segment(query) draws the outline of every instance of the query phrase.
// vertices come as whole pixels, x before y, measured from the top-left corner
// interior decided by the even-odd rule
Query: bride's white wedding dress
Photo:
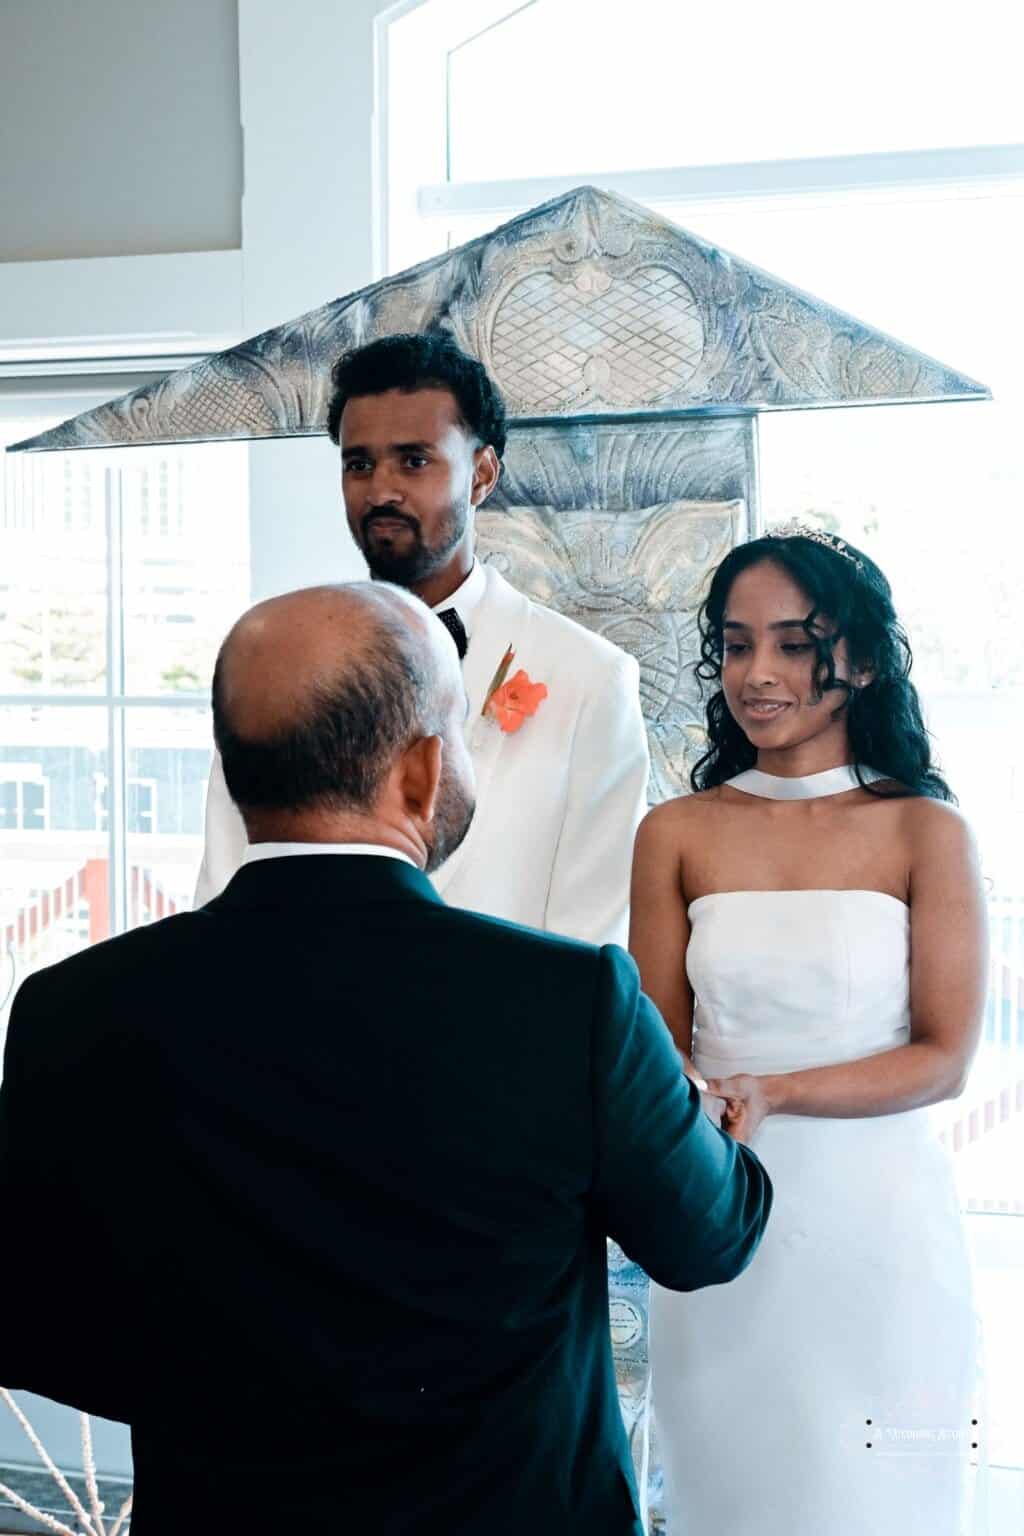
[[[652,1286],[650,1318],[654,1416],[669,1536],[959,1536],[966,1527],[967,1463],[980,1430],[972,1422],[978,1347],[969,1265],[950,1166],[926,1109],[869,1118],[767,1117],[751,1142],[774,1181],[774,1207],[764,1239],[746,1273],[727,1285],[681,1295]],[[704,896],[691,904],[687,968],[695,998],[694,1059],[708,1077],[782,1072],[836,1064],[893,1048],[909,1039],[909,909],[894,897],[866,890],[734,892]]]

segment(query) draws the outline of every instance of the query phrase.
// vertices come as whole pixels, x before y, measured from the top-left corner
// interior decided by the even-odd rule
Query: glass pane
[[[654,211],[716,245],[989,385],[1000,402],[1020,392],[1018,360],[1022,337],[1019,318],[1007,310],[1005,283],[1014,281],[1016,254],[1024,237],[1024,184],[1018,180],[982,193],[968,185],[943,190],[852,193],[657,205]]]
[[[1024,558],[1024,456],[1016,443],[1014,409],[1006,406],[919,407],[842,413],[799,413],[761,418],[763,510],[767,523],[796,514],[847,537],[874,558],[887,574],[914,648],[914,671],[940,764],[979,839],[988,890],[993,947],[990,994],[984,1036],[967,1090],[960,1099],[937,1108],[955,1154],[964,1200],[971,1208],[1024,1211],[1024,835],[1024,782],[1018,748],[1024,737],[1024,635],[1017,620],[1020,569]]]
[[[678,0],[636,0],[627,8],[594,5],[593,0],[538,0],[452,51],[449,61],[449,176],[455,182],[620,170],[1020,141],[1022,134],[1018,74],[1021,34],[1020,9],[999,0],[977,0],[967,27],[960,8],[932,6],[923,30],[920,7],[868,0],[849,8],[839,47],[832,27],[823,25],[820,0],[786,0],[768,7],[755,0],[734,0],[725,19],[718,8],[681,5]]]
[[[988,1454],[994,1469],[1016,1468],[1020,1482],[1024,1482],[1024,1398],[1020,1387],[1024,1374],[1024,1332],[1020,1319],[1020,1299],[1024,1268],[1024,1220],[976,1214],[967,1218],[967,1231],[972,1240],[977,1301],[986,1339],[985,1362]],[[998,1496],[1001,1482],[1005,1489],[1011,1474],[1005,1469],[993,1482],[992,1536],[1021,1531],[1024,1504],[1018,1504],[1016,1520],[1002,1522],[999,1516],[1011,1514]]]
[[[226,631],[248,603],[249,574],[248,457],[246,445],[230,443],[181,446],[125,452],[120,458],[123,523],[124,617],[127,693],[144,695],[207,692],[217,651]]]
[[[0,564],[0,693],[45,692],[103,692],[106,679],[107,578],[106,557],[106,477],[103,462],[93,453],[4,456],[0,481],[0,536],[3,542],[3,560]],[[0,420],[0,447],[52,424]]]
[[[108,843],[103,795],[108,770],[107,715],[101,707],[16,707],[0,708],[0,1049],[14,992],[25,976],[110,935]]]
[[[141,708],[126,710],[126,799],[128,874],[128,927],[134,927],[190,908],[202,852],[205,798],[212,751],[210,711],[197,708]]]
[[[993,952],[984,1036],[966,1091],[935,1110],[952,1150],[964,1203],[971,1209],[1024,1212],[1024,786],[1018,756],[1024,733],[1024,635],[1019,622],[1020,571],[1024,562],[1024,451],[1018,427],[1024,396],[1002,297],[1011,281],[1021,198],[1010,196],[858,209],[856,236],[847,211],[819,212],[816,232],[804,216],[779,213],[762,233],[755,259],[771,244],[771,266],[853,309],[992,385],[995,403],[765,415],[760,423],[763,516],[769,522],[797,515],[840,532],[871,555],[888,575],[914,648],[914,671],[941,766],[978,836],[989,896]],[[987,281],[972,286],[970,304],[949,302],[951,274],[971,268],[970,250],[985,250]],[[759,238],[751,227],[741,233],[741,248]]]

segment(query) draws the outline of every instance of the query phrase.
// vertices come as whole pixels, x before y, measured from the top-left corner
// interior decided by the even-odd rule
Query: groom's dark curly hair
[[[342,355],[332,370],[332,388],[327,415],[327,430],[333,442],[338,445],[342,412],[349,399],[384,393],[392,389],[408,392],[432,387],[450,390],[456,401],[462,422],[483,446],[492,446],[499,460],[503,457],[507,434],[505,406],[499,391],[481,363],[461,350],[448,332],[435,330],[422,333],[402,333],[386,336]]]

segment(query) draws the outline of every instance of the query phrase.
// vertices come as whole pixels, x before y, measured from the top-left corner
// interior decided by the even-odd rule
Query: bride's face
[[[816,648],[803,624],[814,603],[781,566],[767,560],[743,571],[732,584],[725,606],[722,685],[729,711],[754,746],[765,751],[783,750],[822,736],[834,735],[836,748],[846,745],[845,712],[840,712],[845,696],[841,690],[831,690],[818,697],[814,679],[818,663]],[[845,641],[840,638],[833,647],[836,678],[852,681]],[[828,619],[819,617],[813,626],[817,634],[828,637],[835,629]]]

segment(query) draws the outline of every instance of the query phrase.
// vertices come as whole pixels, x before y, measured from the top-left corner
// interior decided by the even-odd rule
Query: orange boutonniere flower
[[[526,718],[534,715],[542,702],[549,694],[545,684],[532,682],[523,668],[508,677],[515,653],[509,646],[491,683],[481,714],[494,719],[504,733],[512,733],[520,729]]]

